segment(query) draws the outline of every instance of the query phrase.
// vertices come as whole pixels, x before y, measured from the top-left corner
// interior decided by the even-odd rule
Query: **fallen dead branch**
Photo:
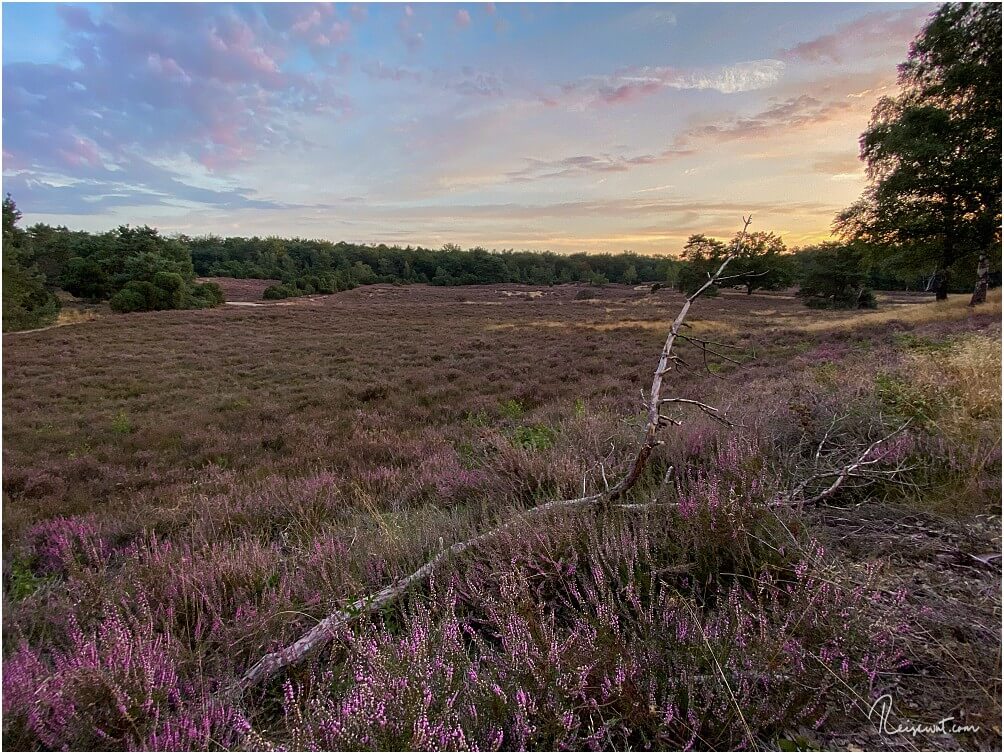
[[[718,421],[728,422],[718,409],[697,401],[662,397],[665,379],[679,359],[673,354],[673,348],[693,304],[704,292],[722,280],[724,270],[741,249],[752,217],[745,217],[742,231],[737,235],[735,243],[718,268],[699,289],[686,298],[669,331],[661,352],[646,401],[646,422],[641,442],[627,473],[614,486],[606,486],[602,492],[573,499],[550,501],[520,514],[494,528],[471,539],[456,543],[441,551],[415,571],[378,591],[330,614],[292,644],[265,656],[247,671],[241,680],[241,687],[246,688],[267,679],[283,668],[300,661],[334,636],[335,629],[364,614],[371,613],[399,599],[413,585],[421,582],[449,558],[470,549],[519,523],[556,510],[594,505],[604,509],[632,488],[643,472],[654,449],[663,443],[657,438],[661,428],[677,422],[661,414],[660,409],[666,403],[691,404]]]
[[[776,505],[781,506],[807,507],[819,504],[831,497],[850,479],[864,479],[870,483],[881,479],[894,481],[906,468],[899,465],[891,469],[878,469],[874,467],[884,460],[884,455],[877,452],[883,445],[906,430],[911,421],[908,420],[893,431],[874,441],[851,462],[840,467],[813,474],[805,478],[788,493],[777,500]],[[827,479],[833,480],[823,491],[809,497],[805,497],[806,490],[814,484]],[[817,460],[823,446],[833,427],[832,423],[816,454]]]
[[[708,352],[722,356],[708,347],[724,345],[679,334],[693,304],[708,288],[724,280],[722,273],[740,250],[752,218],[744,218],[743,230],[737,236],[735,244],[716,271],[698,290],[686,298],[668,333],[661,352],[648,395],[643,397],[646,411],[646,422],[641,441],[627,473],[613,487],[608,483],[604,472],[604,488],[601,492],[576,498],[550,501],[518,514],[489,530],[443,549],[413,572],[375,592],[331,613],[293,643],[262,658],[245,673],[240,682],[240,688],[244,689],[262,682],[286,667],[300,661],[334,637],[337,629],[359,617],[379,610],[403,597],[411,587],[422,582],[446,561],[520,524],[556,511],[593,506],[606,510],[633,487],[641,476],[653,452],[662,442],[657,435],[666,425],[679,425],[680,421],[661,414],[662,405],[673,404],[694,407],[719,423],[734,426],[718,408],[697,400],[662,396],[667,375],[682,361],[673,351],[677,338],[685,339],[699,346],[706,362]],[[853,461],[840,468],[811,475],[775,504],[782,506],[804,506],[816,504],[832,496],[849,478],[891,478],[897,471],[880,471],[872,467],[882,458],[874,454],[878,447],[905,429],[905,425],[873,443]],[[824,491],[807,498],[804,493],[813,483],[832,478],[832,483]],[[645,503],[616,505],[617,510],[636,510],[658,507],[657,497]],[[670,466],[663,479],[659,490],[669,482],[673,470]]]

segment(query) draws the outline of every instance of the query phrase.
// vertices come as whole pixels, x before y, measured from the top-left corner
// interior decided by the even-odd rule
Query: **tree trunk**
[[[949,274],[948,270],[942,268],[937,271],[935,275],[934,287],[937,301],[947,300],[949,287]]]
[[[986,302],[988,284],[989,262],[986,254],[981,253],[979,259],[977,269],[977,280],[974,292],[970,302],[968,306],[975,306]]]
[[[955,260],[956,227],[954,211],[949,214],[946,224],[940,267],[936,275],[936,301],[947,300],[949,285],[949,268]],[[949,196],[949,206],[954,209],[955,201],[954,196]]]

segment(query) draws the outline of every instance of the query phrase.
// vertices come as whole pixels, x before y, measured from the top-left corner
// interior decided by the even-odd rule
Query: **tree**
[[[745,286],[747,295],[752,294],[755,289],[776,290],[786,288],[795,282],[794,269],[791,258],[782,239],[773,233],[760,231],[748,234],[731,265],[731,274],[737,282]]]
[[[32,262],[30,256],[30,238],[24,230],[16,226],[22,215],[9,194],[4,198],[2,207],[3,221],[2,295],[3,327],[4,332],[42,327],[56,320],[60,307],[59,300],[46,288],[44,276]]]
[[[702,287],[720,265],[726,255],[727,251],[724,243],[720,241],[701,234],[696,234],[689,237],[682,254],[684,263],[680,269],[677,281],[678,290],[690,294]],[[716,295],[718,290],[717,286],[713,286],[706,291],[704,295]]]
[[[794,256],[800,270],[799,276],[801,283],[798,294],[808,306],[816,308],[875,308],[875,297],[867,286],[868,275],[867,256],[859,245],[829,242],[803,249]]]
[[[1000,244],[1001,200],[1001,8],[999,4],[949,4],[940,7],[911,46],[907,61],[899,67],[900,95],[881,99],[873,111],[871,123],[860,139],[861,157],[866,161],[870,183],[861,200],[838,216],[834,226],[847,239],[865,240],[888,253],[897,255],[904,266],[935,268],[937,299],[947,299],[951,273],[964,263],[971,270],[972,263]],[[973,302],[979,298],[983,275]]]

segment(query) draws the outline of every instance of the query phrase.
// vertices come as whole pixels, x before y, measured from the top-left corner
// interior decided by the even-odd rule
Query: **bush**
[[[263,293],[263,298],[267,300],[277,300],[301,295],[294,285],[280,284],[267,287]]]
[[[122,289],[112,297],[109,303],[112,310],[118,313],[127,313],[147,310],[146,299],[142,293],[134,288],[127,287]]]
[[[225,297],[220,287],[215,283],[210,283],[197,284],[191,287],[186,302],[186,308],[210,308],[225,303]]]
[[[152,284],[156,289],[156,309],[176,309],[183,308],[185,300],[185,281],[180,274],[176,273],[160,271],[154,275]]]
[[[873,292],[867,287],[868,271],[864,251],[852,245],[835,243],[827,243],[804,250],[797,255],[797,261],[801,269],[801,282],[798,294],[807,306],[814,308],[876,308],[876,302]]]

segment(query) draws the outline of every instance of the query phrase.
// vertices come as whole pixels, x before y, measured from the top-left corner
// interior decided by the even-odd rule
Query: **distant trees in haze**
[[[465,250],[454,244],[446,244],[440,249],[337,243],[321,240],[205,236],[181,239],[189,246],[197,275],[222,276],[282,280],[272,295],[279,297],[305,292],[335,292],[363,284],[380,283],[422,283],[445,286],[508,283],[543,285],[579,282],[610,283],[671,282],[681,263],[670,257],[645,256],[628,252],[617,254],[559,254],[548,252],[489,251],[481,246]]]

